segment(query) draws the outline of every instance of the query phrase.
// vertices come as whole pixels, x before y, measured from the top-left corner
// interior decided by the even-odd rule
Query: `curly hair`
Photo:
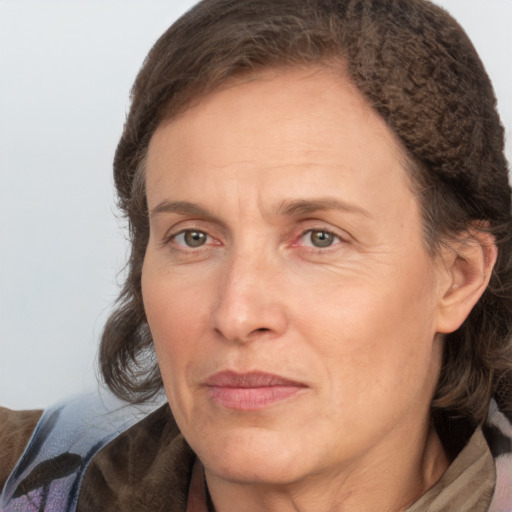
[[[114,174],[120,209],[128,218],[131,248],[127,277],[115,309],[105,325],[100,348],[100,366],[105,381],[115,394],[133,402],[145,400],[161,390],[162,384],[142,303],[141,273],[149,232],[144,182],[145,159],[151,137],[161,122],[181,114],[194,102],[235,76],[272,67],[329,63],[349,71],[350,78],[401,141],[408,157],[407,170],[422,210],[426,246],[433,256],[444,241],[477,225],[493,235],[499,256],[488,288],[461,327],[446,337],[440,378],[433,402],[433,412],[442,410],[481,424],[486,417],[489,401],[494,395],[503,411],[512,414],[512,233],[511,194],[504,151],[504,136],[491,83],[476,52],[462,28],[445,11],[426,0],[203,0],[170,27],[154,45],[141,68],[132,90],[132,103],[114,161]]]

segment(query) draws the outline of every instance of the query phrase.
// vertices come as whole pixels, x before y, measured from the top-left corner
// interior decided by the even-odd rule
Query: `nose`
[[[245,254],[234,255],[226,266],[226,270],[220,278],[217,300],[213,313],[213,323],[215,331],[226,340],[239,343],[244,343],[257,339],[272,339],[281,336],[286,330],[288,326],[288,318],[286,302],[281,284],[282,273],[276,263],[271,261],[268,255],[262,254]]]

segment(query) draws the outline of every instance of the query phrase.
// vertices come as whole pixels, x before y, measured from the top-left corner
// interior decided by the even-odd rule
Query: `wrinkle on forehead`
[[[242,216],[258,211],[270,216],[275,208],[289,208],[279,203],[303,201],[302,206],[293,206],[294,212],[326,209],[326,205],[305,204],[320,200],[334,200],[348,212],[365,211],[367,217],[382,215],[378,210],[385,205],[385,192],[406,183],[402,147],[391,130],[350,81],[324,68],[273,70],[206,96],[183,116],[162,124],[156,131],[149,148],[147,171],[150,175],[150,208],[163,201],[188,201],[206,206],[216,214],[218,209],[231,203],[232,215]],[[403,205],[395,204],[394,209],[399,210]]]

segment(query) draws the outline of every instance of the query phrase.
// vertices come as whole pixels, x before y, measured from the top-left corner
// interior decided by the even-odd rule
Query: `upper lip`
[[[279,386],[307,387],[303,383],[274,374],[259,371],[255,371],[240,373],[228,370],[219,372],[214,374],[207,379],[205,383],[207,386],[218,387],[245,388],[253,388]]]

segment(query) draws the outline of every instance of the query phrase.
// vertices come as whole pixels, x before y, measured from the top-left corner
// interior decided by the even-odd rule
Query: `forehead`
[[[418,199],[411,189],[404,166],[403,152],[392,131],[350,82],[325,70],[299,68],[261,77],[214,92],[179,117],[161,125],[155,133],[149,147],[146,171],[147,200],[153,232],[160,230],[176,218],[206,218],[219,223],[234,233],[263,232],[276,226],[290,225],[298,219],[322,218],[351,233],[376,251],[397,251],[405,245],[423,247],[423,224]]]
[[[349,174],[364,189],[366,179],[374,180],[377,171],[390,175],[393,169],[399,169],[396,178],[403,179],[403,151],[397,139],[382,119],[368,104],[363,96],[341,70],[321,67],[270,69],[264,73],[236,79],[202,98],[178,117],[162,123],[156,131],[150,143],[147,161],[148,192],[160,196],[159,184],[164,180],[175,191],[178,184],[194,180],[199,173],[202,179],[211,174],[219,187],[221,177],[230,176],[239,183],[270,179],[275,182],[295,177],[288,185],[290,190],[302,180],[314,181],[322,168],[335,169],[339,172],[329,175],[337,179]],[[325,175],[323,184],[329,186]]]

